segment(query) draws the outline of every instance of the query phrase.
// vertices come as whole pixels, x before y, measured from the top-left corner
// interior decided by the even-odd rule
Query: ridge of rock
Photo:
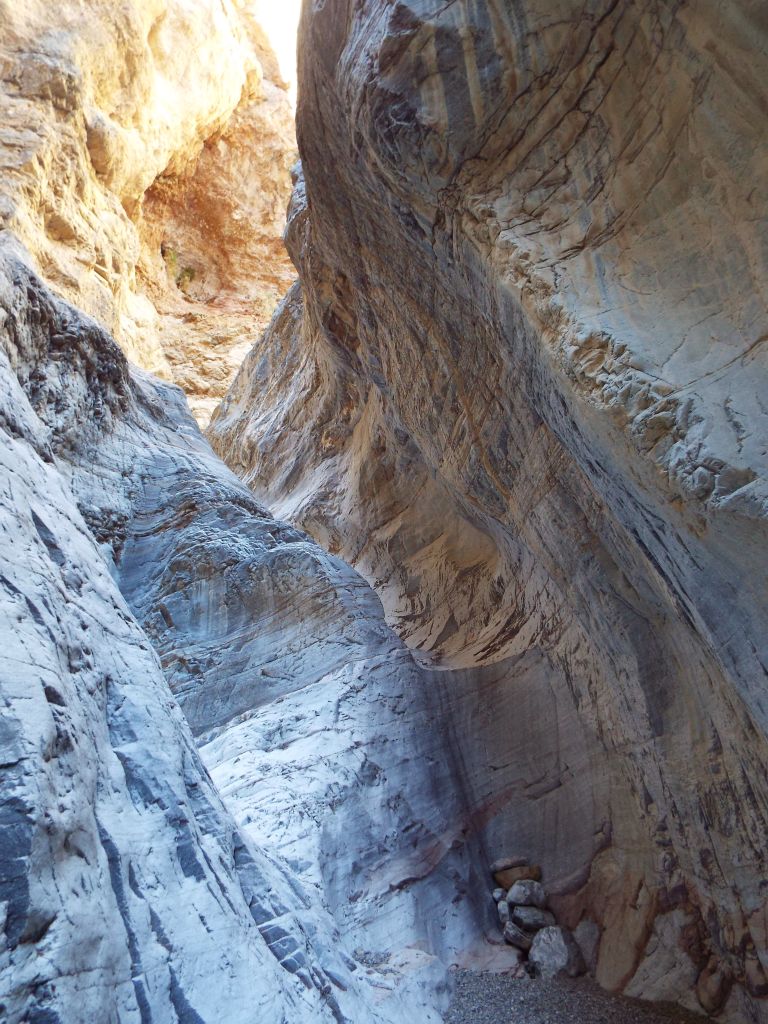
[[[648,998],[673,999],[734,1021],[766,1020],[768,983],[764,835],[768,834],[767,465],[765,257],[765,140],[768,116],[760,85],[768,69],[764,9],[751,0],[715,5],[559,0],[553,3],[331,1],[305,8],[300,35],[298,134],[303,171],[292,200],[287,245],[301,277],[248,357],[207,433],[216,450],[270,507],[356,567],[378,589],[389,620],[424,663],[472,676],[494,670],[496,687],[475,683],[478,722],[457,718],[452,730],[468,793],[496,792],[475,822],[488,849],[520,849],[542,867],[559,922],[600,926],[595,975],[603,986]],[[505,671],[535,658],[544,682],[527,690]]]

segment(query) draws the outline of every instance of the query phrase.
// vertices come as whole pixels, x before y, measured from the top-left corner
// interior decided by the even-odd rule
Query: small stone
[[[516,925],[525,930],[531,932],[555,925],[556,921],[554,915],[550,912],[536,907],[528,906],[519,906],[512,909],[511,918]]]
[[[565,974],[571,977],[577,977],[586,971],[581,951],[571,933],[565,928],[553,926],[544,928],[535,934],[530,948],[529,961],[535,965],[544,977],[553,977],[559,974]],[[506,927],[514,926],[512,921]]]
[[[492,874],[514,868],[527,866],[529,862],[526,858],[502,858],[493,862],[490,867],[490,870]]]
[[[509,904],[503,900],[497,904],[497,908],[499,919],[502,925],[504,925],[510,920],[510,909]]]
[[[507,895],[507,899],[509,903],[519,906],[530,906],[542,908],[546,908],[547,898],[546,893],[540,882],[532,880],[521,880],[514,884]]]
[[[522,950],[526,951],[530,949],[532,944],[532,937],[521,929],[510,920],[506,924],[504,928],[503,935],[506,942]]]
[[[517,882],[521,880],[530,880],[541,881],[541,868],[537,865],[524,865],[516,867],[504,869],[495,873],[493,877],[496,884],[508,890]]]
[[[492,895],[493,900],[497,903],[501,901],[506,899],[506,890],[502,888],[497,888],[493,890]]]

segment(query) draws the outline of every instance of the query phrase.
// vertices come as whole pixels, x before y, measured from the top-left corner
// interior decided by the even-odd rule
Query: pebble
[[[445,1018],[445,1024],[700,1024],[707,1019],[674,1007],[651,1004],[612,995],[599,988],[591,979],[518,979],[509,975],[457,970],[452,975],[455,985],[454,1000]]]

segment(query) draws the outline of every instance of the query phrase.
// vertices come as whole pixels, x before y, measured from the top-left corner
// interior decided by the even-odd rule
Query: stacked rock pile
[[[521,959],[526,959],[541,974],[549,977],[562,973],[575,977],[585,972],[585,964],[579,947],[570,931],[558,925],[554,915],[547,907],[547,894],[541,882],[541,868],[523,859],[503,859],[492,864],[491,869],[496,888],[492,891],[505,941],[520,952]]]

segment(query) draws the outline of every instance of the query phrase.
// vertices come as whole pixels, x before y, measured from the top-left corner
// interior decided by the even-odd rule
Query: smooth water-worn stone
[[[768,110],[760,98],[768,70],[765,20],[758,0],[698,5],[603,0],[404,2],[330,0],[306,7],[302,24],[298,131],[303,170],[292,200],[288,242],[301,279],[247,359],[209,431],[217,450],[261,499],[357,567],[380,592],[388,618],[422,659],[463,674],[460,688],[437,685],[461,762],[461,785],[491,857],[520,852],[542,866],[553,911],[566,926],[589,916],[602,931],[595,976],[607,988],[701,1008],[696,982],[711,960],[729,964],[735,980],[721,1012],[734,1021],[768,1019],[768,1007],[746,972],[768,964],[763,885],[768,865],[760,837],[768,833],[768,719],[764,666],[768,664],[768,479],[766,385],[765,223]]]
[[[526,867],[530,864],[526,858],[518,857],[505,857],[495,860],[490,866],[490,870],[491,874],[495,874],[499,872],[522,867]]]
[[[481,890],[480,850],[459,837],[467,814],[452,783],[454,769],[428,679],[384,621],[378,598],[357,574],[297,531],[271,517],[210,452],[176,389],[130,369],[117,346],[99,326],[54,296],[29,269],[19,248],[5,238],[0,249],[0,606],[3,788],[0,794],[1,1007],[8,1024],[51,1018],[78,1024],[107,1020],[218,1020],[246,1024],[255,1014],[288,1024],[353,1020],[362,1024],[395,1024],[410,1014],[437,1024],[445,997],[445,963],[472,945],[476,907],[461,894]],[[355,955],[369,948],[385,951],[377,967],[361,970]],[[444,947],[426,953],[428,931],[437,926]]]

